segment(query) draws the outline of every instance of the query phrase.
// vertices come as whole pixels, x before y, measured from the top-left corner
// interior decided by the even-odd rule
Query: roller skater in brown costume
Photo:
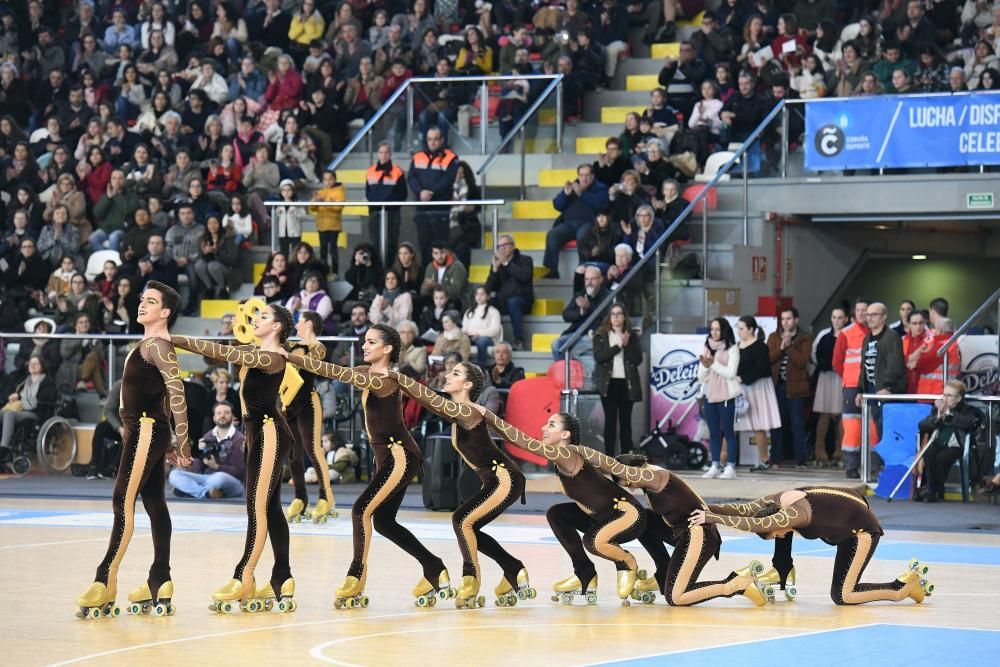
[[[892,582],[873,584],[859,583],[883,533],[881,526],[864,497],[851,490],[826,487],[803,487],[766,496],[752,502],[709,505],[707,510],[697,509],[690,516],[690,525],[720,524],[757,534],[765,539],[787,539],[787,556],[776,552],[775,567],[782,581],[793,570],[790,552],[792,532],[796,531],[807,539],[818,539],[837,547],[831,593],[834,604],[853,605],[882,600],[899,601],[909,598],[920,604],[933,590],[933,585],[921,577],[928,569],[915,560],[911,560],[909,569]]]
[[[314,523],[325,523],[328,518],[337,516],[330,480],[329,469],[321,444],[322,422],[322,410],[318,393],[314,389],[315,376],[307,372],[301,372],[303,383],[285,409],[286,417],[294,437],[289,463],[296,496],[288,508],[287,517],[290,522],[310,517]],[[322,321],[317,313],[308,310],[301,314],[295,328],[300,340],[291,346],[291,352],[299,356],[323,360],[326,354],[326,347],[317,340],[316,333],[322,329]],[[319,484],[319,498],[311,513],[307,512],[308,498],[304,474],[306,461],[310,461],[316,471]]]
[[[554,505],[547,512],[547,519],[555,535],[573,562],[574,574],[554,584],[553,600],[572,605],[574,595],[583,595],[589,604],[597,603],[597,575],[594,565],[587,556],[587,551],[614,563],[618,572],[617,591],[623,605],[627,607],[637,579],[637,564],[633,555],[619,545],[643,534],[646,517],[641,507],[628,491],[611,481],[571,446],[579,443],[580,423],[575,416],[561,412],[552,416],[542,428],[542,441],[535,440],[481,406],[472,406],[484,415],[488,424],[510,443],[544,457],[556,464],[556,471],[564,492],[574,502]]]
[[[485,376],[479,367],[466,362],[458,364],[447,376],[443,389],[455,400],[449,400],[420,383],[394,370],[385,371],[405,392],[427,409],[451,423],[452,444],[468,465],[483,481],[483,488],[459,507],[453,514],[452,521],[463,557],[463,578],[457,594],[456,605],[460,608],[482,607],[486,600],[480,595],[481,573],[477,552],[481,551],[499,565],[505,574],[495,590],[497,606],[514,606],[519,599],[533,598],[536,592],[530,585],[527,571],[521,561],[510,554],[492,537],[482,532],[483,527],[495,519],[524,494],[525,479],[515,462],[493,442],[485,418],[472,406],[485,384]]]
[[[292,317],[284,307],[273,305],[261,308],[253,321],[253,335],[262,341],[260,346],[250,345],[232,346],[180,336],[171,338],[175,346],[224,362],[239,366],[240,396],[246,433],[246,502],[248,525],[244,551],[229,582],[213,593],[210,609],[222,613],[232,612],[235,602],[245,612],[258,612],[276,606],[279,612],[295,611],[294,584],[289,563],[289,531],[280,500],[281,466],[291,446],[292,436],[278,405],[279,392],[285,369],[285,360],[280,352],[293,327]],[[272,547],[274,563],[270,581],[261,589],[256,589],[254,571],[268,537]]]
[[[454,598],[456,594],[442,560],[431,552],[408,530],[398,523],[396,516],[405,494],[406,488],[422,464],[422,454],[403,422],[401,392],[397,381],[379,374],[398,360],[401,343],[397,332],[385,324],[376,324],[367,330],[362,348],[365,362],[370,365],[352,369],[294,354],[287,354],[288,362],[311,373],[350,384],[362,390],[362,402],[365,412],[365,427],[374,453],[375,470],[368,485],[352,507],[354,554],[347,576],[335,593],[334,604],[336,608],[368,605],[368,597],[364,593],[367,574],[367,561],[373,528],[416,559],[421,565],[424,575],[412,591],[419,607],[433,606],[438,599]]]
[[[157,615],[172,615],[174,610],[171,600],[173,593],[169,562],[172,525],[165,499],[165,460],[180,465],[190,464],[186,402],[175,351],[168,339],[168,327],[180,312],[180,297],[174,289],[156,281],[150,281],[141,296],[138,309],[138,322],[144,326],[144,338],[129,352],[124,365],[120,414],[124,430],[122,456],[113,493],[114,522],[107,552],[97,570],[94,582],[77,601],[79,618],[97,618],[103,615],[118,616],[121,612],[115,603],[118,569],[130,542],[134,527],[134,509],[137,495],[141,493],[143,503],[150,520],[154,552],[154,559],[146,583],[129,595],[131,613],[146,613],[153,610]],[[171,419],[173,419],[176,441],[171,451]]]
[[[718,557],[722,540],[715,526],[688,526],[688,519],[692,511],[708,508],[702,498],[679,477],[660,467],[647,464],[645,456],[628,454],[613,459],[592,449],[583,446],[573,448],[599,470],[617,479],[627,487],[641,489],[646,496],[649,508],[645,531],[639,540],[657,564],[653,579],[642,577],[637,583],[632,597],[646,603],[654,602],[655,591],[661,590],[670,606],[689,606],[715,598],[742,594],[759,606],[766,602],[753,576],[764,570],[758,560],[733,573],[723,581],[697,582],[698,577],[709,560]],[[667,553],[664,543],[675,546],[672,556]]]

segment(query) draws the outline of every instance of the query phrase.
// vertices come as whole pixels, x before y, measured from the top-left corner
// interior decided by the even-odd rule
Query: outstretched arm
[[[752,517],[758,512],[770,506],[775,506],[779,504],[781,493],[772,494],[744,503],[739,502],[718,504],[708,504],[708,511],[720,515],[747,517]]]
[[[393,385],[392,381],[377,375],[370,375],[367,371],[368,366],[362,370],[350,368],[327,362],[322,361],[311,356],[304,356],[296,354],[287,354],[288,362],[311,373],[352,385],[360,389],[370,389],[381,395],[391,392]]]
[[[558,468],[568,475],[575,475],[583,464],[583,457],[578,453],[563,445],[548,445],[528,436],[512,425],[506,422],[484,407],[475,404],[474,408],[482,414],[488,425],[514,446],[541,456],[556,464]]]
[[[628,484],[649,489],[662,489],[666,479],[669,479],[669,471],[662,471],[666,476],[656,475],[657,471],[647,468],[640,468],[623,464],[615,459],[586,446],[578,445],[571,445],[569,449],[579,454],[587,461],[606,474],[625,480]]]
[[[415,400],[422,406],[437,415],[450,422],[457,422],[466,428],[472,428],[481,421],[482,417],[473,408],[470,404],[454,402],[435,392],[423,384],[393,369],[387,371],[388,377],[396,381],[404,392]]]
[[[693,525],[707,524],[714,523],[757,534],[766,534],[781,531],[797,529],[808,525],[811,521],[811,508],[807,500],[804,498],[772,514],[757,518],[716,514],[710,511],[698,510],[692,513],[689,522]]]
[[[210,341],[183,336],[172,336],[171,341],[174,346],[220,361],[250,368],[257,368],[268,373],[275,373],[284,370],[284,361],[279,354],[264,351],[255,346],[249,345],[232,346]]]
[[[168,404],[173,418],[176,439],[174,453],[182,461],[190,459],[188,414],[184,389],[177,360],[176,351],[169,341],[161,338],[148,338],[140,342],[140,353],[144,359],[156,367],[162,376],[168,395]]]

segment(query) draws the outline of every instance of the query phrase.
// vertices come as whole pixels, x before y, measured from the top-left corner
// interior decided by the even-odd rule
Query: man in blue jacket
[[[593,225],[598,211],[608,203],[608,187],[595,179],[593,168],[590,164],[579,165],[577,170],[578,178],[572,182],[567,181],[562,191],[557,194],[553,201],[553,206],[561,215],[546,235],[546,246],[543,263],[548,270],[545,279],[559,279],[558,265],[560,247],[574,239],[579,243],[584,239]]]
[[[426,148],[413,155],[407,179],[408,186],[420,202],[437,201],[448,202],[452,201],[454,182],[458,168],[459,158],[449,149],[445,147],[441,130],[433,126],[426,132]],[[419,207],[414,217],[423,264],[428,265],[431,260],[431,242],[436,239],[447,239],[449,234],[449,205],[439,207]]]

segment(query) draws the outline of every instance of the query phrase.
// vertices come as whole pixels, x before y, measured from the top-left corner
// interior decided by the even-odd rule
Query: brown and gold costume
[[[445,568],[442,560],[431,552],[407,529],[399,524],[396,517],[408,485],[421,467],[423,455],[403,423],[401,390],[393,379],[367,374],[368,367],[349,368],[290,353],[287,361],[308,372],[349,384],[362,390],[362,404],[364,408],[364,424],[374,456],[375,470],[366,488],[359,496],[352,508],[354,551],[348,575],[363,580],[373,528],[418,561],[428,582],[438,582],[440,574]]]
[[[281,466],[291,447],[292,435],[278,405],[278,395],[286,363],[280,354],[264,351],[253,345],[232,346],[181,336],[172,336],[175,346],[224,362],[239,366],[240,396],[246,433],[246,473],[245,478],[248,524],[244,551],[232,577],[248,587],[266,540],[270,538],[274,559],[270,583],[277,592],[291,575],[289,560],[289,531],[280,500]]]
[[[906,582],[897,579],[889,583],[864,584],[859,581],[883,534],[881,525],[863,496],[853,490],[828,487],[802,487],[794,490],[803,492],[805,496],[785,507],[780,506],[781,493],[768,495],[750,502],[709,505],[705,523],[715,523],[762,535],[783,531],[794,530],[807,539],[820,539],[837,548],[830,598],[838,605],[854,605],[879,600],[899,601],[907,597]],[[783,578],[791,569],[791,533],[776,543],[775,567]]]
[[[334,504],[328,465],[322,449],[321,439],[322,433],[322,409],[318,393],[314,389],[315,375],[308,372],[301,372],[303,384],[285,410],[286,417],[293,434],[293,446],[289,456],[289,464],[295,491],[295,497],[301,499],[306,508],[308,504],[308,494],[304,478],[305,462],[308,457],[317,472],[319,483],[319,498],[328,502],[331,509]],[[326,347],[321,343],[317,342],[309,345],[298,344],[292,347],[291,352],[300,356],[323,360],[326,354]]]
[[[587,447],[574,447],[585,459],[602,471],[641,489],[645,494],[650,507],[645,531],[639,539],[656,564],[655,578],[668,603],[673,606],[685,606],[697,604],[718,597],[731,597],[742,593],[745,588],[740,582],[730,584],[736,577],[735,572],[722,581],[697,582],[699,575],[711,558],[718,558],[722,541],[717,528],[713,525],[688,527],[689,515],[696,510],[704,510],[708,507],[698,494],[679,477],[664,469],[650,466],[640,467],[627,466],[614,459]],[[675,546],[673,556],[667,553],[664,543]]]
[[[575,502],[553,505],[547,512],[547,519],[556,537],[571,559],[574,571],[586,594],[588,584],[596,575],[596,569],[586,552],[613,562],[619,571],[637,570],[635,557],[619,545],[639,537],[643,532],[647,519],[641,507],[629,492],[606,477],[573,447],[547,445],[530,437],[487,410],[484,415],[488,424],[513,445],[542,456],[556,464],[556,471],[565,495]]]
[[[451,401],[412,379],[390,369],[389,376],[398,382],[402,390],[426,408],[451,423],[452,445],[471,469],[475,471],[483,483],[482,489],[462,504],[453,514],[452,522],[463,557],[463,576],[472,576],[480,581],[481,573],[477,552],[480,551],[499,564],[508,582],[516,582],[523,563],[508,552],[492,537],[482,532],[482,528],[499,516],[524,493],[525,479],[516,463],[496,445],[490,435],[486,420],[470,405]]]
[[[148,577],[149,589],[155,593],[162,583],[170,580],[170,545],[172,526],[165,498],[165,457],[171,445],[171,418],[176,436],[175,452],[187,456],[188,442],[187,407],[175,350],[168,340],[151,337],[140,341],[127,355],[122,378],[120,417],[125,430],[123,441],[124,445],[113,493],[113,527],[107,552],[97,570],[95,581],[104,583],[114,592],[118,568],[127,549],[134,530],[134,511],[137,495],[141,494],[144,507],[150,519],[154,553],[154,559]]]

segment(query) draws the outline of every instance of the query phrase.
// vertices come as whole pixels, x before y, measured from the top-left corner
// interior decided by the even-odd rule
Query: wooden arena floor
[[[109,502],[0,499],[0,578],[7,596],[0,610],[0,662],[5,665],[92,664],[165,665],[186,662],[214,665],[331,663],[337,665],[512,665],[652,664],[839,665],[993,664],[1000,649],[1000,534],[889,532],[864,576],[867,581],[886,581],[901,573],[912,555],[930,564],[936,591],[923,605],[879,603],[856,607],[834,607],[829,597],[833,549],[820,542],[796,541],[799,598],[758,608],[742,597],[711,601],[695,608],[669,608],[659,596],[655,605],[623,608],[615,595],[613,566],[599,561],[599,605],[564,607],[548,600],[552,582],[569,574],[569,563],[540,515],[508,515],[487,529],[526,563],[539,598],[510,608],[495,607],[491,590],[501,576],[494,563],[484,560],[486,609],[457,611],[452,603],[440,603],[433,609],[417,609],[409,592],[420,575],[415,563],[380,537],[372,545],[368,588],[372,606],[363,610],[333,610],[331,596],[350,562],[350,520],[342,516],[326,525],[293,525],[291,548],[299,611],[283,615],[275,613],[217,615],[206,608],[212,591],[229,579],[242,547],[245,518],[236,505],[172,504],[174,530],[172,563],[177,615],[165,619],[146,616],[84,621],[74,618],[76,596],[88,586],[105,549],[110,527]],[[403,521],[447,562],[454,582],[460,579],[460,558],[447,513],[404,512]],[[721,559],[706,566],[707,577],[720,578],[756,557],[769,564],[770,542],[727,531]],[[124,605],[128,591],[143,582],[151,556],[148,524],[139,504],[136,533],[119,574],[118,604]],[[258,581],[270,575],[270,551],[266,548],[258,572]],[[644,568],[651,562],[636,543],[630,546]]]

